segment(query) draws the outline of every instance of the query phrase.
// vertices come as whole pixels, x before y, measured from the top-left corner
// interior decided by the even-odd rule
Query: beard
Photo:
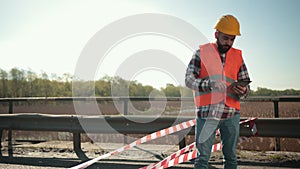
[[[218,51],[221,53],[226,53],[231,47],[232,46],[226,45],[221,45],[219,41],[217,39],[217,43]]]

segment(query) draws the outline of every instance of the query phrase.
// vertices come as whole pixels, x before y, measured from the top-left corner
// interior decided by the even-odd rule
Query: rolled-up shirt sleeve
[[[193,90],[205,92],[203,91],[210,91],[211,89],[211,83],[209,79],[205,79],[199,78],[199,74],[201,69],[200,58],[200,50],[197,50],[193,55],[191,60],[190,61],[186,70],[185,79],[185,83],[187,87]]]

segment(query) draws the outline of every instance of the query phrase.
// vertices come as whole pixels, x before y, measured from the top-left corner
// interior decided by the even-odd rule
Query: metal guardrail
[[[34,114],[0,114],[0,136],[2,136],[2,130],[18,130],[41,131],[64,131],[73,133],[73,147],[78,157],[83,160],[87,160],[87,157],[81,149],[81,144],[80,133],[111,133],[134,134],[148,134],[171,126],[192,119],[192,117],[158,117],[160,118],[145,116],[92,116],[70,115],[56,115]],[[300,138],[300,133],[298,132],[300,129],[300,118],[265,118],[261,119],[257,119],[256,122],[260,137],[281,137]],[[249,129],[249,125],[245,124],[240,126],[240,136],[251,136],[251,132]],[[185,130],[185,134],[194,135],[194,127],[189,130]],[[150,121],[147,123],[140,123],[136,121]],[[183,134],[179,132],[178,135]],[[240,119],[244,121],[244,118]]]
[[[0,129],[5,130],[11,129],[12,130],[50,131],[64,131],[69,132],[92,133],[110,133],[135,134],[147,134],[193,119],[193,117],[188,117],[166,116],[157,118],[152,116],[101,116],[64,115],[56,115],[40,114],[34,113],[30,114],[26,113],[27,114],[0,114]],[[277,137],[300,138],[300,118],[260,118],[256,120],[256,122],[260,137]],[[246,124],[245,126],[241,125],[241,136],[252,136]],[[190,136],[194,134],[194,128],[189,132]],[[147,123],[140,123],[143,121],[147,121]],[[245,120],[247,118],[241,118],[241,120]]]
[[[147,134],[187,121],[193,119],[193,117],[164,116],[159,118],[152,116],[135,116],[131,115],[125,116],[94,116],[72,115],[53,115],[33,113],[31,114],[25,113],[27,114],[0,114],[0,129],[5,130],[17,130],[40,131],[64,131],[69,132],[92,133],[111,133],[134,134]],[[300,118],[260,118],[255,121],[258,129],[260,137],[275,137],[296,138],[300,138]],[[248,125],[241,125],[241,136],[251,136],[251,134]],[[189,131],[189,135],[194,135],[194,129]],[[241,120],[245,120],[247,118],[241,118]],[[143,121],[147,121],[147,123],[143,123]]]
[[[13,103],[16,102],[38,101],[94,101],[94,100],[98,102],[101,101],[122,101],[124,104],[124,110],[123,114],[126,115],[128,114],[128,101],[181,101],[193,101],[193,98],[189,97],[174,97],[160,98],[138,97],[85,97],[22,97],[20,98],[0,98],[0,103],[6,102],[10,104],[9,105],[8,113],[14,113],[13,107]],[[281,102],[300,102],[300,96],[289,96],[271,97],[267,97],[263,96],[265,97],[249,97],[241,101],[246,102],[273,102],[274,104],[274,116],[275,118],[279,117],[279,108],[278,103]]]
[[[128,114],[128,104],[129,100],[134,101],[193,101],[193,98],[171,97],[173,98],[161,98],[129,97],[29,97],[23,98],[0,98],[0,103],[7,102],[9,107],[7,113],[13,116],[8,118],[17,118],[14,120],[14,124],[7,124],[2,121],[0,122],[1,128],[0,138],[2,138],[2,129],[8,129],[8,142],[9,148],[8,150],[11,157],[13,153],[12,150],[12,130],[17,128],[27,130],[31,126],[31,130],[38,130],[36,129],[47,131],[51,130],[58,131],[68,131],[73,133],[74,148],[78,156],[82,156],[81,152],[80,143],[80,133],[82,132],[82,128],[79,127],[79,121],[77,120],[82,117],[76,116],[67,117],[59,116],[54,116],[36,115],[30,118],[37,118],[33,124],[33,119],[29,120],[25,126],[27,120],[23,119],[20,115],[15,116],[13,115],[14,111],[14,102],[41,101],[98,101],[96,102],[105,101],[123,101],[124,107],[123,114],[126,115]],[[260,132],[260,136],[264,137],[295,137],[295,133],[290,131],[298,131],[297,125],[295,121],[299,124],[299,119],[277,119],[281,121],[277,121],[274,119],[258,119],[257,124],[262,129]],[[249,97],[241,101],[246,102],[274,102],[274,117],[277,118],[279,117],[279,109],[278,102],[300,102],[300,96],[286,96],[282,97]],[[150,129],[145,133],[141,131],[135,131],[144,134],[151,132],[150,130],[153,129],[152,131],[156,131],[155,127],[160,127],[157,125],[158,121],[156,121],[155,125],[152,124],[146,128]],[[279,138],[276,138],[275,150],[280,150],[280,144]],[[124,126],[118,130],[125,134],[129,127]],[[49,125],[48,120],[55,118],[55,125]],[[61,124],[61,128],[59,128],[59,121],[63,121],[67,125]],[[245,134],[243,126],[241,128],[241,135]],[[90,122],[92,121],[92,119],[84,118],[83,121],[86,120]],[[120,122],[125,123],[119,117],[117,118],[112,118],[115,120],[119,118]],[[42,128],[43,124],[48,124],[48,127]],[[141,128],[146,126],[138,126],[138,124],[136,128]],[[49,126],[53,126],[57,129],[51,128],[49,130]],[[4,125],[10,126],[11,128],[5,128]],[[4,116],[0,116],[0,120],[4,119]],[[169,125],[173,123],[169,122],[165,124]],[[87,129],[91,132],[92,132],[92,129]],[[278,131],[286,131],[284,133]],[[296,139],[300,137],[296,135]],[[99,133],[101,131],[95,130]],[[19,121],[20,118],[23,121]],[[185,146],[182,143],[181,146]],[[67,124],[69,124],[69,129]],[[29,117],[29,115],[25,117]],[[104,118],[108,118],[108,116]],[[109,121],[111,120],[105,119]],[[19,125],[23,124],[23,126]]]

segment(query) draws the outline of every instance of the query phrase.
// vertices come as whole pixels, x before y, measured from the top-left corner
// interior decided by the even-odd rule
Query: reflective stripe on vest
[[[201,71],[199,77],[199,78],[212,80],[217,81],[221,80],[226,81],[228,87],[232,82],[237,80],[239,70],[242,65],[242,58],[241,51],[237,49],[231,48],[227,51],[226,56],[226,60],[223,68],[218,50],[217,49],[216,44],[208,43],[210,44],[201,45],[200,48]],[[226,105],[235,108],[239,110],[240,106],[239,97],[235,94],[229,91],[223,92],[214,90],[205,92],[194,91],[194,100],[197,107],[206,105],[219,103],[224,101]]]

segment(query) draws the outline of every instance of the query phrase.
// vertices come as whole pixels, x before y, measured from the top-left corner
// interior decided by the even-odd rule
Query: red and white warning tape
[[[140,168],[141,169],[162,169],[166,168],[185,162],[193,159],[197,157],[197,150],[193,149],[195,148],[195,142],[172,154],[161,161],[157,163],[151,164],[147,166]],[[252,132],[253,135],[256,136],[258,134],[256,126],[254,120],[255,122],[256,118],[250,118],[248,119],[240,122],[240,124],[241,124],[249,122],[250,124],[250,128]],[[220,150],[222,149],[222,145],[221,143],[217,143],[212,146],[212,148],[211,152],[215,152]],[[248,139],[250,137],[240,137],[239,139],[239,143],[240,143]],[[216,135],[219,135],[219,132],[216,132]]]
[[[156,169],[162,169],[177,165],[178,164],[191,160],[195,158],[196,158],[197,154],[197,150],[194,150],[188,153],[183,154],[178,157],[175,158],[171,160],[167,163],[166,163],[162,166],[161,166]]]
[[[107,158],[111,156],[124,151],[137,145],[156,139],[188,128],[194,126],[196,122],[196,119],[194,119],[176,125],[153,133],[145,136],[131,143],[113,151],[100,156],[91,160],[85,162],[76,166],[69,168],[72,169],[83,169],[89,166],[102,159]],[[165,168],[187,161],[192,159],[196,157],[196,153],[197,154],[195,150],[189,153],[183,154],[184,153],[191,150],[195,147],[195,144],[191,144],[190,146],[187,146],[187,148],[181,151],[181,150],[177,152],[172,156],[165,160],[165,162],[161,164],[159,168],[165,167],[163,168]],[[221,149],[221,144],[219,143],[217,144],[216,144],[212,147],[212,151],[217,151]],[[255,131],[257,131],[256,128],[255,123],[250,124],[253,133],[255,127]],[[243,121],[239,124],[244,123],[255,120],[255,118],[254,118]],[[155,167],[158,163],[156,164],[152,164],[152,168],[154,169],[158,169]]]
[[[76,166],[69,168],[72,169],[83,169],[89,166],[102,159],[107,158],[111,156],[124,151],[137,145],[153,140],[170,134],[186,129],[191,127],[195,125],[196,121],[197,120],[193,119],[176,125],[153,133],[145,136],[131,143],[113,151],[105,154],[98,157],[85,162]]]
[[[195,149],[191,151],[191,152],[183,154],[170,160],[162,165],[161,166],[157,165],[152,166],[152,168],[150,169],[162,169],[171,167],[176,165],[193,159],[197,157],[197,150]],[[221,150],[222,146],[222,144],[220,143],[216,144],[215,144],[212,149],[212,152],[215,152]],[[239,139],[239,143],[240,143],[248,139],[248,137],[243,137]]]
[[[195,148],[195,142],[191,144],[182,149],[181,149],[174,153],[168,156],[168,157],[157,163],[154,163],[144,167],[140,168],[141,169],[157,169],[161,166],[163,166],[168,163],[169,163],[170,160],[174,159],[179,156]]]

